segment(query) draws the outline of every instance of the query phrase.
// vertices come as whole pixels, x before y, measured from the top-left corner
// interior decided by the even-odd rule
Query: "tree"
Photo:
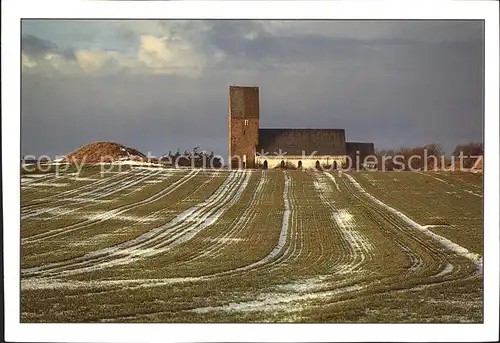
[[[458,157],[460,156],[460,152],[462,152],[464,156],[478,156],[483,155],[484,152],[483,147],[483,143],[475,142],[471,142],[467,144],[465,144],[457,145],[453,153],[453,156]]]
[[[440,144],[436,143],[432,143],[421,146],[410,148],[402,146],[397,149],[388,149],[376,151],[376,155],[379,169],[383,169],[388,171],[395,170],[406,170],[404,171],[423,169],[427,166],[427,169],[435,169],[441,167],[441,157],[443,154],[443,150]]]
[[[467,144],[461,144],[457,145],[452,155],[455,157],[455,163],[459,162],[459,158],[462,152],[463,160],[463,168],[472,168],[476,162],[477,158],[483,155],[484,152],[483,147],[483,143],[479,142],[470,142]]]

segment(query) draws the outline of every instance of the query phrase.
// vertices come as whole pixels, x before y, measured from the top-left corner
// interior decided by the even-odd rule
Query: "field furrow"
[[[140,258],[145,258],[165,252],[172,246],[187,240],[198,231],[209,225],[217,219],[231,201],[235,201],[246,185],[249,173],[233,173],[228,175],[225,182],[205,201],[185,210],[167,223],[149,230],[145,233],[132,239],[111,247],[93,251],[77,259],[79,265],[83,264],[87,266],[60,271],[62,275],[75,274],[123,264],[127,264]],[[162,192],[162,196],[167,195],[185,183],[197,173],[191,172],[186,179],[182,179]],[[56,264],[27,270],[26,273],[36,273],[42,270],[52,270],[60,265]],[[161,196],[157,194],[147,199],[149,202],[153,197],[157,199]],[[89,260],[93,261],[91,265],[87,265]],[[67,268],[67,262],[63,262]]]

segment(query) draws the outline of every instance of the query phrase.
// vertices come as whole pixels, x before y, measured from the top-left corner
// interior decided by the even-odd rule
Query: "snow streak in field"
[[[230,303],[226,305],[215,307],[194,308],[192,311],[198,313],[203,313],[215,311],[245,312],[268,311],[278,311],[295,312],[304,309],[304,306],[301,306],[297,303],[310,301],[330,299],[335,296],[347,292],[352,292],[364,290],[365,286],[353,285],[355,286],[340,287],[333,290],[319,292],[300,294],[291,294],[269,293],[259,295],[257,300],[248,302],[238,303]]]
[[[21,188],[28,189],[29,189],[34,185],[38,183],[49,184],[58,180],[58,178],[53,174],[49,173],[47,174],[32,174],[22,175],[21,178]]]
[[[483,196],[472,191],[468,190],[463,190],[466,192],[475,196],[482,198]]]
[[[441,271],[437,274],[432,277],[437,278],[439,278],[447,275],[451,273],[454,269],[453,265],[449,263],[448,263],[442,271]]]
[[[283,196],[284,210],[280,234],[278,241],[276,245],[271,251],[270,253],[260,260],[249,265],[232,270],[231,272],[236,272],[245,271],[267,263],[273,259],[282,251],[286,243],[289,232],[289,226],[290,216],[292,209],[288,198],[288,194],[291,180],[289,176],[285,173],[285,183],[283,192]]]
[[[29,181],[35,182],[37,180],[45,178],[53,177],[53,175],[51,174],[27,174],[22,176],[22,178],[26,180],[26,182]]]
[[[463,257],[468,259],[473,262],[476,266],[479,272],[482,272],[482,257],[479,255],[468,251],[466,248],[459,245],[446,238],[435,233],[423,226],[414,221],[401,212],[391,207],[369,193],[365,191],[363,187],[349,174],[345,174],[350,181],[359,191],[359,192],[363,193],[368,197],[374,202],[391,212],[400,218],[409,225],[414,228],[433,238],[446,248],[452,251],[456,254]]]
[[[72,259],[72,267],[91,262],[92,264],[69,270],[59,270],[61,275],[67,275],[81,273],[118,265],[127,264],[140,258],[150,257],[164,252],[190,239],[203,229],[212,224],[237,201],[248,183],[250,173],[245,171],[238,171],[230,173],[223,184],[207,200],[184,211],[168,223],[153,229],[133,239],[117,245],[88,253],[81,257]],[[58,267],[67,267],[67,261],[40,266],[24,270],[24,273],[29,274],[51,269],[52,272],[56,272]]]
[[[419,255],[415,253],[408,247],[404,245],[400,242],[396,242],[402,251],[403,250],[406,255],[408,258],[411,264],[409,268],[410,271],[416,271],[422,268],[423,264],[424,264],[422,259]]]
[[[451,184],[444,180],[435,176],[428,174],[424,174],[427,175],[449,186],[453,186]]]
[[[346,265],[341,267],[338,271],[342,273],[350,272],[358,268],[364,263],[366,258],[372,259],[373,252],[373,247],[366,237],[361,233],[354,220],[353,216],[348,209],[342,208],[338,208],[331,199],[333,194],[330,188],[324,187],[318,190],[321,201],[331,212],[332,219],[336,224],[342,237],[349,247],[349,261]],[[327,172],[322,173],[324,174],[319,175],[315,173],[316,179],[323,180],[325,175],[331,179],[335,180],[334,176]],[[334,181],[335,185],[339,185]]]
[[[65,187],[69,185],[69,183],[56,183],[42,182],[38,182],[36,183],[31,183],[30,186],[35,187]]]
[[[457,187],[463,191],[478,197],[482,197],[482,195],[470,190],[466,189],[464,189],[463,185],[464,185],[475,188],[478,188],[478,186],[474,184],[470,183],[467,183],[462,180],[459,181],[462,185]],[[427,173],[420,173],[422,174],[433,178],[441,182],[446,184],[452,188],[456,187],[454,184],[442,179]],[[458,192],[446,192],[449,194],[453,194]],[[457,197],[461,198],[460,197],[459,194]]]
[[[98,222],[102,222],[114,218],[123,213],[130,210],[157,200],[169,194],[194,177],[198,173],[194,169],[193,171],[174,183],[168,187],[143,200],[131,204],[125,205],[119,207],[101,214],[98,218],[90,219],[83,222],[48,231],[28,237],[22,240],[22,243],[31,243],[45,239],[54,237],[65,234],[76,230],[80,230]]]
[[[231,229],[224,233],[223,231],[220,236],[210,238],[209,240],[214,243],[203,249],[194,257],[189,261],[196,261],[209,256],[216,256],[227,243],[238,242],[242,240],[241,238],[235,238],[240,233],[254,220],[257,215],[255,208],[262,195],[265,186],[268,182],[267,171],[263,171],[262,175],[249,203],[245,210],[237,220],[231,225]]]
[[[333,182],[334,183],[337,190],[340,191],[339,185],[338,184],[335,178],[332,174],[328,173],[325,173]]]
[[[111,181],[115,181],[116,179],[121,178],[125,176],[131,175],[131,171],[130,170],[123,172],[115,174],[110,177],[103,177],[102,174],[100,179],[94,179],[95,182],[87,184],[84,184],[78,187],[72,188],[66,191],[57,193],[49,196],[44,196],[41,200],[45,201],[49,199],[59,198],[60,200],[63,196],[66,197],[75,194],[81,194],[85,190],[90,190],[90,193],[94,191],[96,186],[109,186]],[[71,179],[64,176],[54,176],[52,180]],[[33,207],[33,205],[22,207],[25,208]]]
[[[38,200],[38,203],[28,205],[22,207],[22,213],[21,218],[23,219],[33,217],[49,211],[52,207],[47,209],[45,204],[50,200],[50,204],[53,205],[58,203],[65,202],[69,199],[79,199],[83,197],[91,197],[95,199],[99,198],[98,194],[101,190],[111,188],[115,185],[124,182],[128,176],[134,176],[128,171],[121,174],[116,174],[108,178],[103,178],[97,181],[87,184],[48,196],[44,196],[43,198]],[[65,179],[60,177],[54,179]]]

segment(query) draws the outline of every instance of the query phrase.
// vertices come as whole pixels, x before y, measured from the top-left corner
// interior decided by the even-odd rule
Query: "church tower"
[[[229,86],[229,94],[228,143],[229,161],[232,168],[256,168],[255,162],[256,150],[258,143],[259,121],[259,88],[255,86]]]

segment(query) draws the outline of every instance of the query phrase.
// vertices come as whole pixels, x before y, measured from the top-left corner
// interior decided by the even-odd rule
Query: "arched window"
[[[321,166],[319,161],[318,159],[315,163],[315,168],[317,169],[321,169]]]
[[[337,163],[335,160],[333,163],[333,169],[336,170],[337,168]]]
[[[298,161],[298,169],[302,169],[302,161]]]
[[[263,164],[263,169],[268,169],[268,163],[266,159]]]
[[[285,162],[286,161],[282,160],[280,165],[282,169],[283,168],[284,170],[285,166]]]

